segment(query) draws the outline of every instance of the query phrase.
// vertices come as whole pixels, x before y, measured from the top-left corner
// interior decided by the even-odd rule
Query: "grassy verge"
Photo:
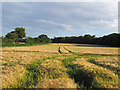
[[[48,44],[50,43],[45,43],[33,44],[26,44],[28,43],[22,44],[13,44],[7,43],[9,44],[3,44],[0,46],[5,47],[15,47],[28,46],[32,46],[41,45]]]
[[[26,51],[20,50],[2,50],[2,52],[43,52],[41,51],[32,51],[24,50]],[[47,53],[47,52],[46,51],[46,53]]]

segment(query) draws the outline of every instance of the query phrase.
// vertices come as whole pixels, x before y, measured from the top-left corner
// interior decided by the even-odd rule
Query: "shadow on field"
[[[91,44],[78,44],[72,43],[72,45],[78,46],[91,47],[114,47],[112,46],[103,45]]]
[[[70,78],[74,79],[77,84],[79,85],[78,88],[93,88],[92,82],[93,78],[93,74],[89,72],[85,71],[81,69],[79,69],[81,68],[71,62],[77,58],[66,58],[68,59],[64,59],[63,62],[65,66],[67,69],[67,73],[69,74]]]
[[[104,68],[106,68],[115,72],[115,74],[116,74],[120,75],[120,68],[116,68],[109,65],[106,65],[100,64],[93,59],[90,59],[87,61],[96,65],[100,66]]]

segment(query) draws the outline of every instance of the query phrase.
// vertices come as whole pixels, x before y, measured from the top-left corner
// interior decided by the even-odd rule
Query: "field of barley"
[[[3,47],[2,50],[2,88],[120,88],[120,77],[119,79],[120,73],[120,61],[118,60],[119,56],[118,51],[119,48],[111,47],[106,47],[86,46],[79,46],[71,44],[52,43],[52,44],[39,45],[35,46],[31,46],[11,47]]]

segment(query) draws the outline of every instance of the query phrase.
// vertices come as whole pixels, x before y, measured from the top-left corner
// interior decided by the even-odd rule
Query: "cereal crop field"
[[[39,45],[35,46],[31,46],[13,47],[3,47],[2,50],[2,88],[120,88],[120,80],[119,75],[120,77],[120,61],[118,60],[119,56],[118,51],[119,48],[111,47],[106,47],[86,46],[79,46],[71,44],[52,43],[52,44]]]

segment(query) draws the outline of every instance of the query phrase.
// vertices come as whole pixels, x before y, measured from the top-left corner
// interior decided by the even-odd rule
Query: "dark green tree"
[[[38,37],[41,43],[51,43],[52,42],[51,39],[49,39],[47,35],[43,34],[39,36]]]
[[[15,40],[19,37],[18,36],[16,33],[7,33],[5,37],[9,39],[11,39]]]
[[[13,31],[9,33],[7,33],[5,37],[9,39],[12,39],[16,42],[23,41],[23,38],[26,37],[25,28],[15,28],[15,31]]]
[[[87,44],[95,44],[102,45],[111,46],[115,46],[120,47],[120,33],[111,33],[113,34],[106,35],[102,37],[95,37],[95,35],[85,34],[87,35],[75,37],[74,36],[68,37],[54,37],[54,39],[52,39],[52,42],[55,43],[72,43]]]
[[[15,28],[15,32],[18,36],[18,39],[22,39],[22,38],[26,37],[25,28]]]

